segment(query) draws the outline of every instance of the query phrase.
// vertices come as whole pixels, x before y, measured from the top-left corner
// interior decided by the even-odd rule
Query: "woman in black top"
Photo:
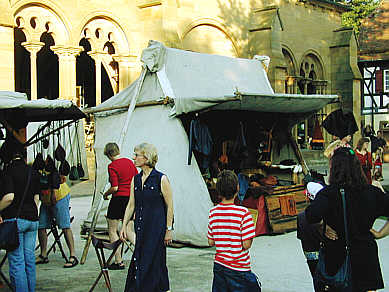
[[[0,189],[2,197],[0,201],[1,221],[13,220],[17,220],[19,236],[19,247],[15,250],[8,253],[9,271],[11,283],[16,292],[34,292],[36,283],[35,262],[34,250],[38,226],[38,207],[40,187],[38,174],[27,165],[21,155],[15,155],[5,172],[2,180]],[[30,181],[19,216],[16,218],[19,207],[27,184],[30,171],[32,171]]]
[[[309,223],[318,223],[323,219],[325,223],[335,230],[338,238],[333,241],[326,242],[326,262],[327,272],[331,275],[335,274],[343,263],[345,256],[345,236],[342,201],[339,189],[344,188],[345,192],[348,228],[350,243],[350,249],[353,289],[353,291],[358,292],[380,289],[384,287],[378,255],[378,248],[374,237],[370,230],[375,220],[380,216],[389,214],[389,197],[384,194],[380,189],[368,184],[359,162],[353,150],[343,147],[334,151],[334,154],[331,159],[330,168],[329,186],[320,191],[313,202],[306,209],[306,218]]]

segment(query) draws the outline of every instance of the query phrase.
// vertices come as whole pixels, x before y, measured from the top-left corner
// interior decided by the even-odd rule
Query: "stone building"
[[[272,59],[268,71],[269,78],[276,92],[312,94],[316,93],[339,94],[344,107],[353,110],[358,121],[360,117],[360,74],[357,64],[357,43],[352,29],[341,28],[341,15],[347,8],[335,2],[324,0],[137,0],[130,1],[119,0],[0,0],[0,89],[27,92],[31,99],[43,97],[71,99],[82,105],[95,106],[133,82],[140,71],[139,55],[150,39],[158,40],[168,46],[200,52],[247,58],[251,58],[255,55],[267,55]],[[326,108],[314,118],[305,122],[302,133],[305,139],[313,134],[313,126],[316,119],[322,119],[330,109]]]

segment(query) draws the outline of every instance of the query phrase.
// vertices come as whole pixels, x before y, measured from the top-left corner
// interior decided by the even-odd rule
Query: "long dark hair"
[[[334,151],[330,164],[330,172],[329,181],[330,185],[336,185],[344,187],[362,188],[364,186],[368,184],[367,179],[361,167],[361,165],[353,150],[348,147],[340,147]]]

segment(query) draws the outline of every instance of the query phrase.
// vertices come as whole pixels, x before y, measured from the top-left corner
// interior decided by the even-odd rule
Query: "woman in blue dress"
[[[129,268],[125,288],[125,292],[165,292],[170,290],[169,285],[168,271],[166,264],[166,246],[172,242],[173,218],[173,204],[171,187],[166,175],[156,170],[155,165],[158,159],[157,150],[152,144],[143,143],[135,147],[134,152],[134,161],[136,166],[141,168],[141,172],[133,178],[131,185],[130,199],[126,209],[123,221],[123,226],[120,232],[120,238],[123,240],[127,239],[127,226],[135,211],[135,229],[136,239],[135,248]]]

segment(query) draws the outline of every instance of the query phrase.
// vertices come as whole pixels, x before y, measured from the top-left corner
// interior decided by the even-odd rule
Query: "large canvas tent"
[[[142,53],[143,70],[140,78],[124,90],[93,109],[95,121],[96,185],[92,206],[84,225],[90,224],[94,213],[102,199],[102,192],[108,180],[107,175],[108,160],[103,154],[104,145],[109,142],[118,142],[128,115],[127,108],[134,99],[137,105],[128,122],[128,130],[125,134],[121,150],[122,156],[131,157],[135,145],[144,142],[152,143],[158,148],[159,160],[156,167],[168,176],[173,190],[174,212],[174,240],[201,246],[207,245],[206,233],[207,229],[208,211],[213,206],[196,160],[192,157],[191,165],[187,165],[189,143],[187,134],[179,117],[189,113],[211,110],[242,110],[283,113],[288,116],[290,123],[294,123],[320,109],[328,103],[334,100],[337,96],[275,94],[268,80],[263,60],[268,58],[259,57],[252,60],[197,53],[168,48],[158,42],[150,41],[149,46]],[[105,203],[98,218],[98,227],[104,228],[106,224],[104,217],[108,203]],[[167,98],[169,102],[165,105],[157,101]]]

